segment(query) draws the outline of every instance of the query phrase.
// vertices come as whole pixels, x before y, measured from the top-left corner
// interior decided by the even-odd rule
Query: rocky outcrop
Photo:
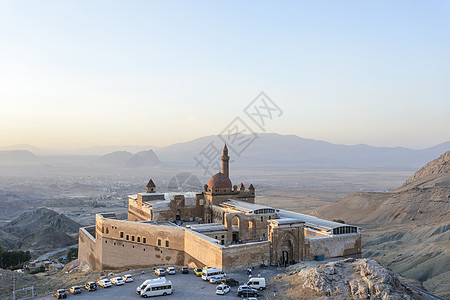
[[[387,299],[432,299],[432,297],[426,293],[401,281],[393,272],[383,267],[377,261],[370,259],[354,259],[350,258],[348,259],[325,263],[313,268],[307,267],[303,264],[299,264],[289,267],[287,271],[290,277],[297,277],[293,281],[298,285],[292,289],[297,288],[312,291],[316,297],[323,297],[326,299]],[[302,293],[299,289],[298,294]]]
[[[445,153],[438,158],[428,163],[419,170],[412,175],[403,185],[404,186],[408,185],[414,182],[416,182],[424,178],[431,176],[438,176],[444,174],[450,173],[450,150]]]
[[[88,264],[78,259],[77,259],[73,261],[64,266],[64,267],[60,272],[60,274],[71,273],[83,273],[91,271],[91,269]]]

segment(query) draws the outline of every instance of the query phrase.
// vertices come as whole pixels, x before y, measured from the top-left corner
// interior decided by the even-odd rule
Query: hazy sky
[[[72,148],[99,145],[124,145],[128,144],[162,146],[220,132],[237,116],[248,122],[243,110],[262,90],[283,110],[283,114],[266,124],[267,131],[347,144],[365,143],[378,146],[400,146],[423,148],[450,140],[450,1],[132,1],[40,1],[0,0],[0,146],[25,143],[44,148]]]

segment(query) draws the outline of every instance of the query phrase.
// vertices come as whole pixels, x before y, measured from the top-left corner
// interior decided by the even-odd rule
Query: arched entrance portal
[[[288,251],[281,251],[280,256],[280,265],[287,265],[288,261],[289,261],[289,255]]]
[[[181,213],[179,209],[176,211],[176,221],[180,221],[181,219]]]
[[[286,265],[289,263],[294,262],[294,245],[295,241],[291,234],[285,234],[282,241],[280,255],[280,264],[282,265]]]

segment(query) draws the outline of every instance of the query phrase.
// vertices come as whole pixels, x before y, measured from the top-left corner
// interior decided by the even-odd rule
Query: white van
[[[146,286],[141,292],[141,296],[145,298],[152,296],[158,296],[162,295],[164,296],[169,295],[173,293],[172,284],[170,281],[164,280],[155,280],[146,285]]]
[[[167,279],[164,277],[160,277],[160,278],[145,280],[142,284],[137,287],[136,292],[139,295],[141,295],[141,291],[145,289],[147,286],[149,284],[153,282],[160,281],[164,282]]]
[[[224,274],[223,270],[218,268],[207,268],[209,269],[204,269],[202,272],[202,279],[206,281],[208,281],[213,277],[217,275],[219,275],[224,277],[227,275],[225,274]]]
[[[262,290],[266,288],[266,282],[265,278],[261,277],[253,277],[249,279],[246,285],[254,289],[257,289]]]

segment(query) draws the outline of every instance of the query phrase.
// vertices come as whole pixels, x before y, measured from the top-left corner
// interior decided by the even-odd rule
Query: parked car
[[[220,276],[214,276],[210,278],[209,282],[213,284],[218,284],[222,282],[220,281],[224,278]]]
[[[239,284],[240,283],[236,280],[232,278],[222,278],[221,283],[224,284],[231,286],[238,286]]]
[[[257,289],[262,290],[266,288],[266,282],[265,278],[261,277],[251,277],[246,284],[248,286],[254,289]]]
[[[87,282],[85,285],[85,289],[90,292],[91,291],[96,291],[97,289],[97,284],[94,282]]]
[[[159,276],[165,276],[166,274],[165,270],[162,268],[159,268],[155,269],[155,274]]]
[[[259,296],[259,295],[258,291],[246,285],[242,285],[238,287],[237,296],[242,297],[242,298],[252,296],[250,297],[255,297]]]
[[[242,290],[237,292],[237,296],[243,298],[254,297],[258,297],[259,295],[259,294],[256,290],[250,289],[248,290]]]
[[[193,272],[194,272],[194,273],[197,277],[201,277],[202,273],[202,269],[198,268],[195,268]]]
[[[55,292],[55,297],[58,299],[62,299],[67,297],[67,293],[65,289],[60,289]]]
[[[98,281],[97,284],[97,285],[102,287],[105,288],[111,287],[112,285],[110,281],[111,280],[106,279],[102,279]]]
[[[134,280],[131,275],[130,275],[126,274],[128,275],[123,275],[122,278],[125,283],[133,282]]]
[[[71,292],[69,293],[76,294],[80,294],[81,292],[81,288],[83,287],[79,286],[72,286],[69,291]]]
[[[180,271],[181,271],[182,274],[188,274],[189,272],[189,271],[188,267],[182,267]]]
[[[224,295],[228,293],[231,290],[230,286],[223,284],[221,284],[216,287],[216,294],[220,295]]]
[[[114,277],[110,279],[111,283],[117,286],[119,286],[125,284],[125,283],[122,278],[123,277]]]
[[[204,265],[203,270],[206,269],[213,268],[209,266],[205,266]]]
[[[166,269],[166,273],[169,275],[175,275],[176,273],[176,271],[174,267],[169,267]]]

